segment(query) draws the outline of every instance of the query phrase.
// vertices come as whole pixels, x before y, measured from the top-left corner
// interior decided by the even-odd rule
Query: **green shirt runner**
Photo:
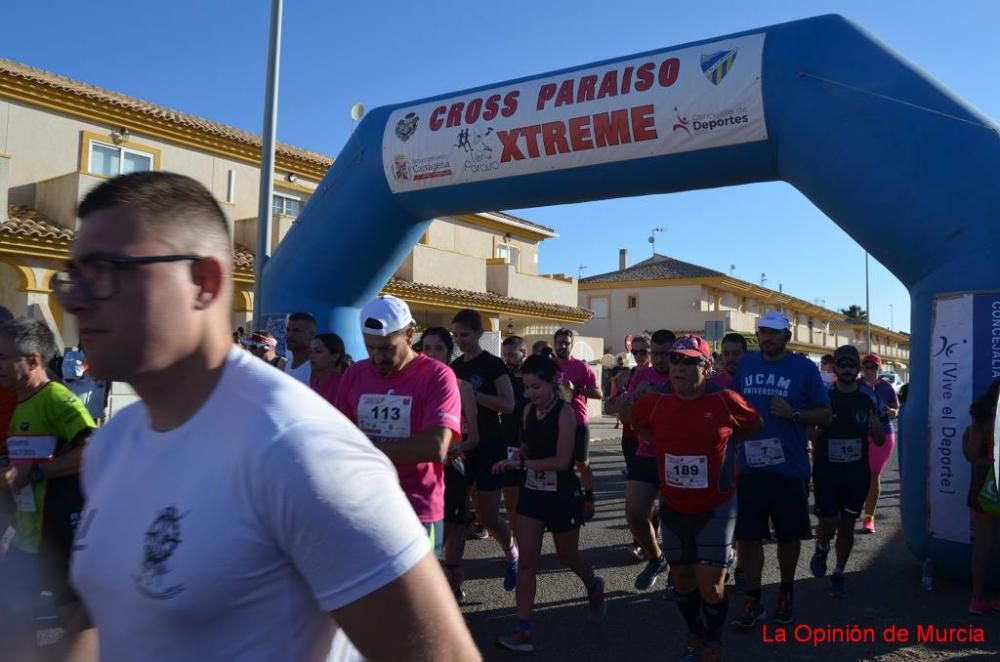
[[[36,462],[51,456],[57,457],[70,450],[81,434],[96,427],[94,420],[78,397],[60,382],[49,382],[29,398],[18,403],[11,419],[7,444],[11,463]],[[14,546],[26,553],[38,553],[42,537],[45,500],[49,481],[41,481],[25,487],[14,496],[17,505],[16,516]]]

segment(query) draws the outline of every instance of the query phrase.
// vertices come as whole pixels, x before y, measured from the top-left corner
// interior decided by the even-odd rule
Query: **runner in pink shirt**
[[[583,488],[584,504],[584,519],[590,521],[594,516],[593,477],[589,461],[589,437],[587,399],[602,399],[603,394],[597,383],[596,375],[587,363],[571,356],[575,336],[572,330],[563,328],[556,331],[553,342],[557,364],[561,372],[557,379],[560,390],[564,398],[571,404],[577,422],[574,452],[575,465],[580,477]]]
[[[336,333],[323,333],[316,336],[311,342],[311,349],[309,357],[310,367],[310,387],[332,404],[335,403],[337,392],[344,372],[348,366],[345,347],[343,341]]]
[[[402,488],[427,532],[439,558],[443,539],[444,492],[443,467],[453,435],[461,438],[461,398],[456,376],[447,366],[411,349],[416,326],[407,304],[398,298],[384,295],[364,306],[361,315],[361,324],[369,359],[360,361],[351,366],[344,375],[337,395],[336,406],[362,430],[395,464]]]
[[[656,526],[658,515],[655,505],[659,489],[659,477],[656,456],[656,448],[649,430],[637,428],[638,446],[627,476],[625,498],[627,521],[635,539],[644,551],[648,563],[635,580],[636,590],[648,590],[654,586],[658,575],[667,569],[667,562],[657,541]],[[640,395],[648,391],[661,389],[669,384],[670,352],[676,337],[672,331],[664,329],[655,332],[651,337],[650,348],[651,365],[637,371],[630,382],[624,399],[622,417],[624,422],[631,425],[631,408]],[[668,591],[670,585],[668,576]]]

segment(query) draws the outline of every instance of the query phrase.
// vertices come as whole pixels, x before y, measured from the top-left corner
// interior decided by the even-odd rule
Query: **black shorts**
[[[659,486],[659,481],[657,459],[653,457],[635,456],[629,469],[627,480],[645,483],[655,486]]]
[[[481,440],[479,445],[472,451],[466,454],[466,479],[470,485],[474,485],[481,492],[490,492],[500,490],[504,484],[502,474],[492,474],[492,469],[495,464],[507,458],[506,444],[502,442]]]
[[[521,470],[514,470],[512,471],[505,471],[501,477],[501,483],[503,488],[519,487],[523,486],[525,473]],[[519,450],[521,446],[507,446],[506,455],[505,457],[509,458],[512,450]]]
[[[856,519],[861,515],[869,489],[871,476],[866,463],[863,472],[845,472],[829,468],[814,468],[812,485],[814,497],[814,514],[820,518],[842,517],[849,519]]]
[[[621,439],[622,451],[627,470],[631,473],[632,462],[636,454],[639,442],[637,437],[623,434]]]
[[[575,435],[574,456],[574,461],[578,463],[589,461],[589,454],[590,442],[589,427],[585,424],[578,423],[576,429]]]
[[[445,463],[444,476],[444,514],[443,519],[445,523],[463,524],[467,522],[468,510],[467,505],[468,483],[465,474],[461,473],[453,466],[451,458]],[[468,471],[468,464],[465,469]]]
[[[583,522],[583,496],[577,480],[575,486],[568,489],[561,489],[556,492],[542,492],[525,488],[521,489],[517,510],[518,516],[530,518],[544,522],[545,529],[553,533],[562,533],[579,528]]]
[[[812,535],[809,514],[807,480],[773,472],[761,471],[753,471],[739,475],[737,487],[738,512],[735,535],[738,541],[759,541],[771,538],[771,528],[769,522],[773,523],[775,539],[781,543],[810,539]]]
[[[737,498],[734,494],[727,502],[710,511],[694,514],[684,513],[671,509],[665,501],[661,503],[660,512],[663,554],[671,566],[692,565],[696,564],[723,567],[727,565],[736,525],[737,511]]]

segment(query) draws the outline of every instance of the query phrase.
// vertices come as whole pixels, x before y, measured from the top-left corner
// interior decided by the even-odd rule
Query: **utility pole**
[[[254,328],[259,328],[263,306],[262,289],[264,268],[271,255],[270,232],[272,213],[275,142],[277,119],[281,29],[283,0],[272,0],[267,79],[265,94],[264,119],[262,135],[262,142],[257,243],[255,259],[253,314]]]

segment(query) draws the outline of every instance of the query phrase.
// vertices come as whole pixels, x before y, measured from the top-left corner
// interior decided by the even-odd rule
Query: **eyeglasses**
[[[694,357],[678,354],[671,354],[669,358],[671,365],[697,366],[704,365],[706,360],[698,357]]]
[[[191,255],[162,255],[158,256],[120,257],[105,257],[89,259],[70,264],[67,269],[59,272],[52,278],[52,287],[57,297],[67,297],[76,287],[80,287],[88,299],[95,301],[103,301],[115,297],[119,290],[120,272],[138,266],[150,264],[202,260],[203,256]]]
[[[837,368],[851,369],[856,369],[860,366],[857,362],[846,360],[848,361],[839,361],[835,364]]]
[[[633,349],[630,353],[634,356],[644,356],[648,354],[649,354],[649,350],[645,349]]]

